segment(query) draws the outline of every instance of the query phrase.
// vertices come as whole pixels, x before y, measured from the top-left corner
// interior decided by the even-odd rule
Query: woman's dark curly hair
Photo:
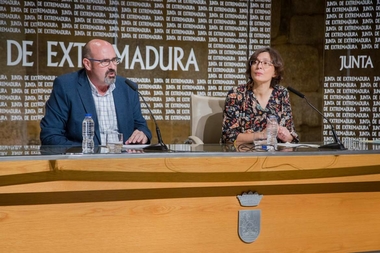
[[[276,75],[271,81],[270,87],[272,87],[272,88],[276,85],[280,83],[280,82],[283,78],[284,70],[284,64],[281,56],[278,51],[270,47],[265,47],[263,48],[257,49],[251,56],[248,61],[247,64],[246,75],[248,79],[247,85],[248,89],[252,90],[253,88],[253,80],[251,74],[251,67],[250,62],[253,61],[257,60],[258,55],[264,52],[268,52],[270,56],[275,69],[275,73]]]

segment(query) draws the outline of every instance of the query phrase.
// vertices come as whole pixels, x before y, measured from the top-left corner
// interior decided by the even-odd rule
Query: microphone
[[[150,108],[146,102],[144,98],[138,90],[135,84],[131,80],[127,79],[125,79],[125,83],[132,89],[137,92],[142,99],[150,113],[151,116],[154,122],[156,128],[156,132],[158,141],[158,144],[156,144],[150,145],[142,149],[145,151],[166,151],[169,149],[168,148],[164,143],[161,136],[161,133],[155,118]]]
[[[346,149],[337,136],[337,135],[333,126],[329,119],[323,115],[320,111],[309,102],[305,96],[305,95],[289,86],[288,85],[287,89],[298,96],[302,98],[316,111],[328,122],[331,128],[333,134],[334,142],[335,143],[331,143],[324,145],[323,145],[318,148],[325,149],[323,148],[335,149],[346,150]]]

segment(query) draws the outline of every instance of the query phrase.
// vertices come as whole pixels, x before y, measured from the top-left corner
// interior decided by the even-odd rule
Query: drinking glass
[[[120,153],[122,152],[123,142],[123,134],[118,132],[112,131],[114,132],[107,132],[106,137],[106,146],[108,150],[108,153]]]

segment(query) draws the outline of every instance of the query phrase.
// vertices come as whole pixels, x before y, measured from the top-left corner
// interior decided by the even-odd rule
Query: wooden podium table
[[[60,153],[25,155],[7,155],[0,157],[0,251],[8,253],[33,252],[124,252],[176,252],[362,252],[380,250],[380,152],[375,150],[353,151],[325,151],[304,149],[297,152],[236,152],[227,147],[216,145],[211,149],[207,146],[169,145],[174,152],[133,154],[123,153],[118,155],[104,154],[83,155]],[[253,243],[244,243],[238,235],[238,214],[240,210],[261,210],[260,234]],[[242,207],[236,196],[249,191],[263,195],[259,205],[252,207]]]

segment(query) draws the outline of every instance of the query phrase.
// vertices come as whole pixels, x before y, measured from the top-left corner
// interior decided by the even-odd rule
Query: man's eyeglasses
[[[249,62],[250,66],[254,66],[257,67],[260,63],[262,64],[262,68],[264,69],[268,69],[269,67],[273,66],[273,62],[269,61],[262,61],[256,60],[252,60]]]
[[[118,65],[121,61],[121,59],[117,57],[116,57],[112,59],[105,59],[101,60],[89,58],[87,58],[88,60],[93,61],[99,62],[99,63],[102,67],[106,67],[110,65],[111,61],[112,62],[116,65]]]

